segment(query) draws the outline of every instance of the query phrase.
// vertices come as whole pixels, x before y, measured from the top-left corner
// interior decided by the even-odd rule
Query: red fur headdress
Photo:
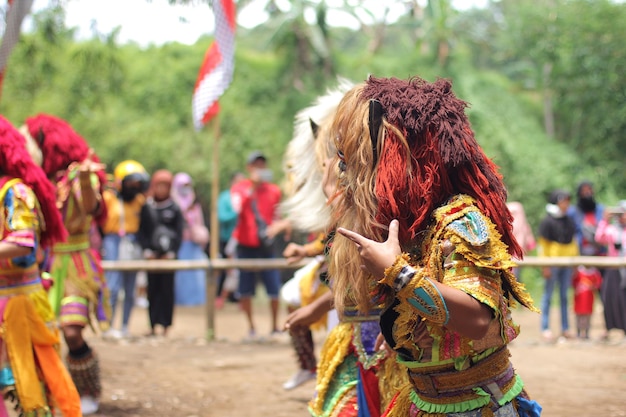
[[[506,190],[496,166],[484,153],[475,138],[465,111],[467,104],[452,93],[450,81],[441,79],[431,84],[417,77],[406,80],[370,77],[366,82],[355,87],[345,95],[338,107],[330,132],[336,139],[341,174],[338,182],[341,198],[333,213],[336,224],[359,233],[373,240],[381,241],[387,238],[387,227],[393,219],[399,220],[399,241],[404,251],[418,247],[420,233],[428,229],[433,211],[455,195],[466,194],[474,198],[479,209],[492,220],[511,254],[521,258],[521,250],[512,233],[512,218],[506,206]],[[353,301],[363,313],[367,311],[372,300],[370,291],[377,284],[362,270],[358,248],[346,238],[333,241],[329,271],[334,280],[335,307],[340,311]]]
[[[0,172],[4,175],[20,179],[33,190],[39,202],[45,222],[45,228],[41,232],[41,243],[45,246],[64,240],[67,234],[59,211],[56,206],[56,190],[42,169],[34,163],[26,149],[26,141],[13,126],[4,118],[0,115],[0,143],[2,150],[0,154]]]
[[[80,162],[84,160],[89,156],[90,148],[87,142],[65,121],[59,118],[45,114],[41,114],[26,119],[26,123],[29,133],[38,145],[42,153],[42,168],[49,177],[60,171],[67,169],[70,164],[74,162]],[[96,172],[100,182],[100,192],[107,181],[106,174],[104,170]],[[103,206],[97,219],[100,222],[106,214]],[[94,162],[100,162],[100,158],[93,152],[90,157]]]
[[[406,138],[406,144],[398,140],[398,135],[391,129],[384,129],[382,144],[373,143],[373,156],[377,158],[376,195],[378,204],[377,221],[385,226],[394,218],[400,220],[400,230],[407,231],[403,241],[411,240],[428,223],[430,213],[452,195],[462,193],[474,197],[479,207],[495,224],[511,254],[521,256],[521,250],[512,233],[512,218],[506,206],[506,189],[496,166],[484,153],[475,138],[465,111],[467,104],[456,97],[451,90],[451,83],[443,78],[431,84],[417,77],[408,80],[369,77],[362,91],[361,100],[376,100],[382,108],[382,117]],[[375,132],[372,141],[377,141]],[[411,160],[406,160],[409,153]],[[370,113],[370,130],[372,121]]]

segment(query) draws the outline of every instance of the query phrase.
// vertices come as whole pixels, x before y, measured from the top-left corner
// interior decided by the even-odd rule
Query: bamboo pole
[[[286,269],[296,269],[307,264],[312,258],[306,258],[294,264],[288,264],[286,259],[282,258],[252,259],[227,259],[220,258],[207,260],[136,260],[114,261],[102,261],[102,266],[105,271],[111,270],[122,271],[138,271],[143,270],[151,272],[202,269],[206,271],[208,281],[214,284],[216,280],[210,278],[215,278],[220,271],[235,268],[247,270]],[[576,257],[527,257],[522,261],[517,261],[518,267],[567,266],[593,266],[605,268],[621,268],[626,267],[626,257],[580,256]],[[214,315],[214,306],[215,290],[212,294],[208,294],[206,307],[207,315],[206,335],[209,340],[214,340],[215,336]]]
[[[219,145],[221,134],[219,113],[213,120],[213,137],[211,199],[210,236],[210,245],[209,250],[210,254],[211,266],[219,257],[219,233],[218,202],[220,189],[219,174]],[[217,283],[221,270],[210,267],[206,271],[206,300],[205,311],[207,323],[207,331],[206,336],[207,340],[213,340],[215,336],[215,302]]]

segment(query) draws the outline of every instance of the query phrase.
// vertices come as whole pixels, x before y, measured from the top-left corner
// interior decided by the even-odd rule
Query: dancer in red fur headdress
[[[348,92],[339,106],[331,131],[337,142],[340,174],[338,189],[342,197],[334,212],[339,234],[349,239],[336,236],[331,251],[330,274],[335,281],[335,304],[340,312],[344,310],[346,295],[351,294],[362,311],[366,311],[375,299],[384,298],[387,307],[381,317],[381,329],[389,346],[398,353],[399,361],[408,367],[409,383],[399,391],[386,412],[386,416],[538,416],[541,408],[527,397],[523,383],[511,366],[507,346],[519,333],[508,309],[517,301],[534,311],[532,299],[512,273],[512,255],[521,257],[521,251],[513,235],[510,214],[506,206],[506,191],[500,174],[478,145],[465,112],[466,103],[453,96],[450,82],[443,80],[430,83],[418,78],[405,80],[370,77],[365,83]]]
[[[68,242],[56,243],[51,249],[44,268],[51,273],[54,283],[48,293],[53,308],[58,317],[69,352],[67,359],[68,367],[80,394],[83,414],[90,414],[96,412],[101,391],[99,362],[95,353],[83,338],[82,331],[90,323],[91,317],[96,318],[102,330],[107,330],[110,316],[109,296],[99,256],[90,246],[90,235],[95,216],[103,216],[104,204],[102,204],[101,188],[106,180],[104,168],[83,138],[65,121],[49,115],[42,114],[26,119],[27,137],[36,143],[41,152],[43,169],[50,180],[56,185],[57,203],[69,234]]]
[[[0,358],[0,389],[6,398],[14,400],[21,416],[51,416],[54,408],[59,408],[64,416],[80,417],[81,413],[78,393],[58,353],[59,335],[54,323],[54,316],[41,281],[38,264],[42,246],[55,244],[63,240],[66,235],[61,216],[56,207],[54,188],[39,166],[35,164],[27,152],[25,140],[9,122],[0,116],[0,198],[2,205],[0,212],[1,237],[0,248]],[[0,416],[5,417],[9,415],[4,402],[0,402]]]

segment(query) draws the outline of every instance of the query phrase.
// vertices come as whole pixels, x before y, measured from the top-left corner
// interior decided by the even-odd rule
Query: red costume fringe
[[[60,212],[56,206],[56,192],[55,188],[41,168],[35,164],[26,149],[25,139],[6,119],[0,116],[0,144],[2,148],[0,155],[0,170],[3,175],[20,179],[33,190],[39,202],[45,222],[45,229],[41,230],[41,246],[47,246],[59,241],[63,241],[67,235]]]
[[[493,221],[512,255],[521,258],[523,252],[512,234],[512,217],[506,205],[507,192],[497,167],[484,153],[475,138],[465,111],[467,103],[455,97],[451,90],[451,83],[443,78],[431,84],[417,77],[407,80],[370,77],[363,88],[361,99],[367,100],[376,99],[383,105],[385,119],[405,135],[410,151],[411,161],[406,160],[406,145],[387,128],[377,167],[376,190],[378,213],[375,220],[386,226],[393,218],[400,221],[400,242],[406,244],[413,240],[418,232],[425,229],[431,212],[453,195],[461,193],[474,197],[480,209]]]

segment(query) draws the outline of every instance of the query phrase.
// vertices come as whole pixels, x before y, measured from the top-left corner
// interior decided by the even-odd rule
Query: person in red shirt
[[[240,259],[263,258],[275,258],[272,232],[267,229],[279,215],[278,209],[281,198],[281,192],[279,187],[271,182],[272,178],[272,171],[267,168],[267,159],[263,153],[255,151],[248,156],[246,168],[248,172],[248,178],[235,183],[231,188],[231,195],[233,208],[238,214],[238,220],[232,236],[237,242],[237,255]],[[246,315],[249,326],[249,339],[256,339],[256,332],[253,317],[251,298],[255,295],[256,281],[256,271],[240,270],[239,289],[240,305]],[[272,327],[271,334],[279,333],[277,321],[278,317],[278,299],[281,283],[279,271],[275,269],[259,271],[270,301],[272,320]]]

